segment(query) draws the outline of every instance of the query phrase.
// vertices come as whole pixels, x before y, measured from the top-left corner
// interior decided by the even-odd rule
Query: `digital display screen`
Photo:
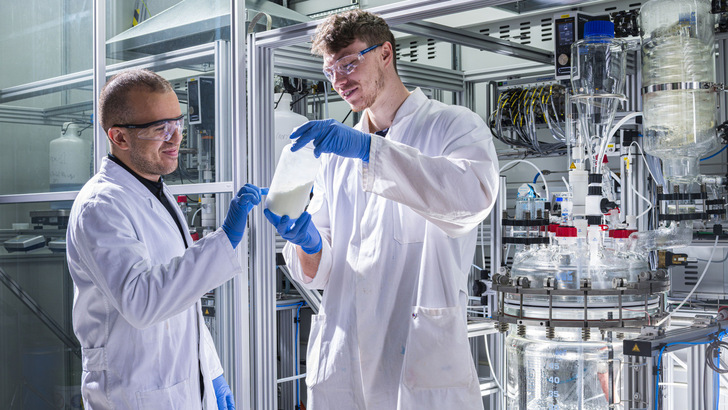
[[[569,45],[574,41],[574,25],[572,21],[568,23],[563,23],[558,26],[558,40],[560,46]]]

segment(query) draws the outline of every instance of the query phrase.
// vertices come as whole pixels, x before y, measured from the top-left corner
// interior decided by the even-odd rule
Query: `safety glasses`
[[[323,68],[323,72],[329,81],[333,82],[334,73],[341,75],[350,75],[364,59],[364,54],[382,45],[382,43],[367,48],[358,53],[347,55],[339,59],[330,66]]]
[[[168,119],[164,119],[144,124],[117,124],[112,126],[115,127],[139,130],[137,137],[141,139],[159,141],[168,141],[177,130],[181,130],[184,124],[184,115],[180,115],[179,117]]]

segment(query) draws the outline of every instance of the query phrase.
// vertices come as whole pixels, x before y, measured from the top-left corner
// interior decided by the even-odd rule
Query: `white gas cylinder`
[[[60,137],[55,139],[50,142],[50,156],[49,160],[50,186],[50,191],[58,191],[77,190],[91,177],[91,147],[90,143],[80,138],[80,133],[79,124],[68,122],[64,124]]]

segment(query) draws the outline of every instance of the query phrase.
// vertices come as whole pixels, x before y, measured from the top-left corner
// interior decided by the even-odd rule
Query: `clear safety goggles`
[[[177,130],[181,130],[184,124],[184,115],[180,115],[179,117],[168,119],[164,119],[144,124],[117,124],[112,127],[115,127],[133,129],[139,130],[137,136],[140,139],[160,141],[169,141]]]
[[[382,43],[367,48],[358,53],[347,55],[339,59],[329,66],[323,68],[323,72],[329,81],[333,83],[334,72],[338,75],[350,75],[364,59],[364,54],[382,45]]]

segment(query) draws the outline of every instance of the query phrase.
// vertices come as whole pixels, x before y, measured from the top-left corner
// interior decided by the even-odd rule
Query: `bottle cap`
[[[559,237],[577,237],[577,228],[572,226],[559,226],[556,231],[556,236]]]
[[[593,21],[585,22],[584,29],[584,38],[587,38],[599,36],[614,38],[614,24],[610,21],[597,20]]]
[[[177,202],[180,203],[186,203],[188,202],[187,197],[186,195],[181,195],[177,196]]]
[[[612,238],[623,239],[629,238],[629,237],[632,233],[637,232],[637,230],[629,229],[613,229],[615,230],[610,230],[608,236]]]

